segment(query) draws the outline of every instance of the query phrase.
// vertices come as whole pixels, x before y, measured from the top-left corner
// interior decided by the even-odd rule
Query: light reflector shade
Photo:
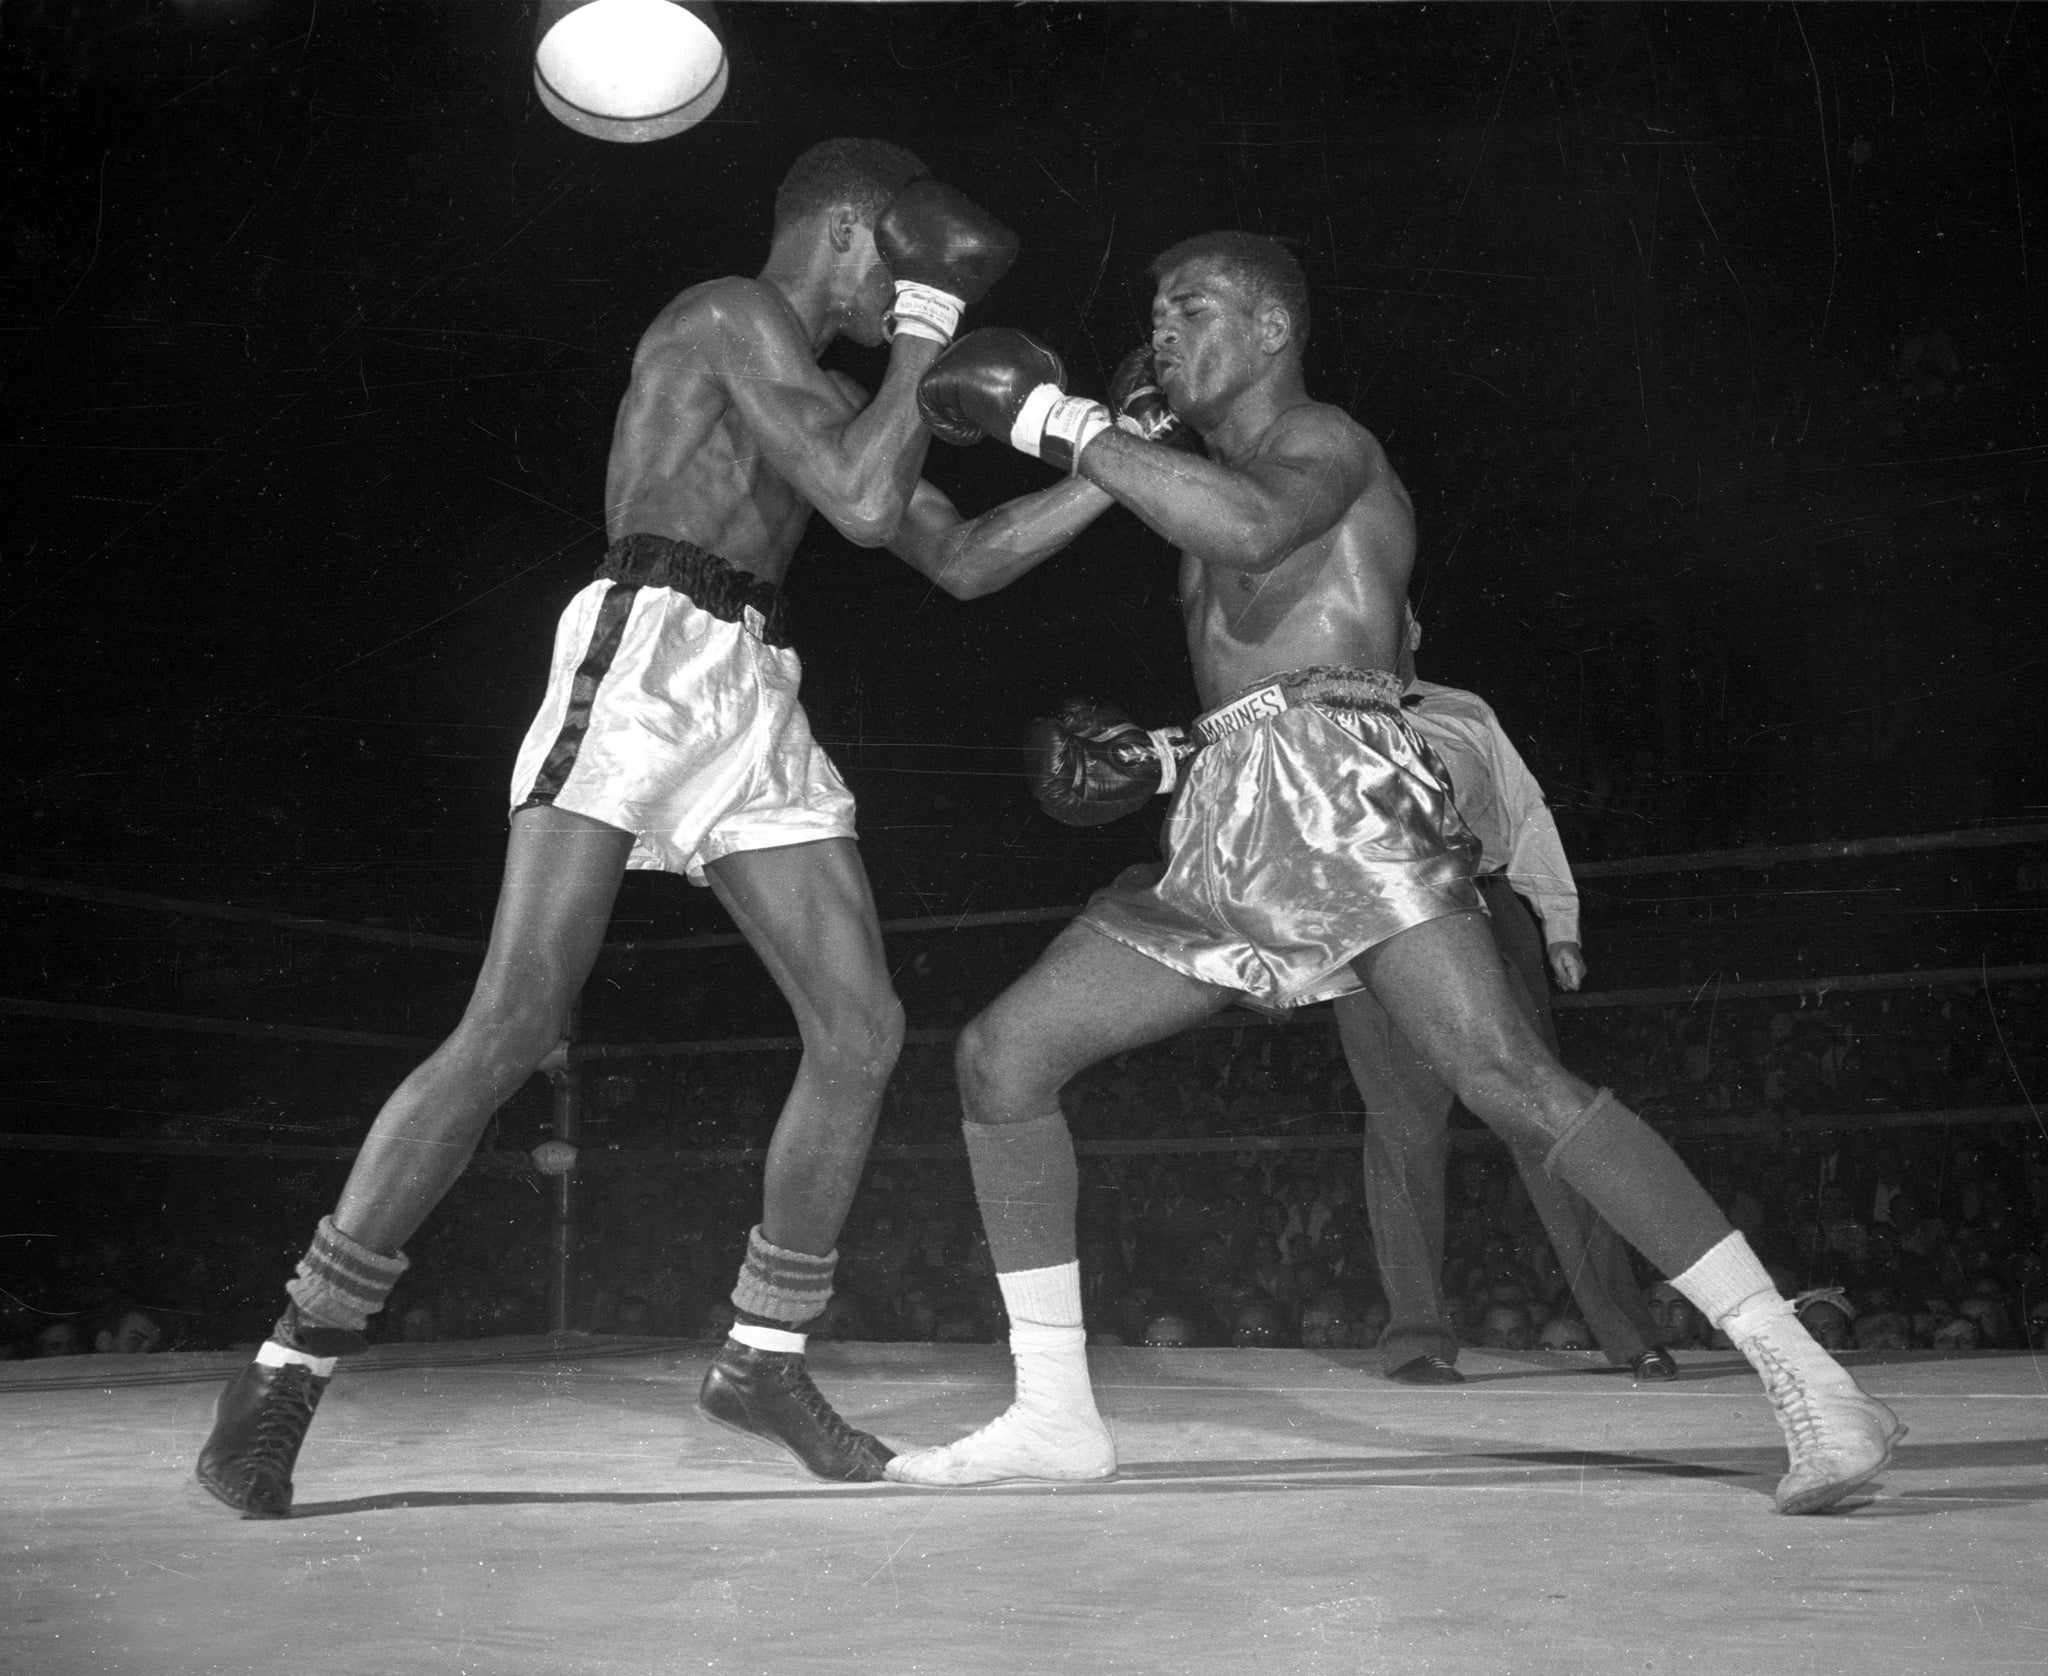
[[[686,6],[674,0],[543,0],[536,32],[534,83],[544,108],[568,127],[587,136],[615,142],[642,143],[671,136],[699,122],[717,106],[728,84],[728,66],[722,40],[706,16],[709,6]]]

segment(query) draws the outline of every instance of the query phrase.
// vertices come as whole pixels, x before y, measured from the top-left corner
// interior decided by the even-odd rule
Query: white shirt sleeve
[[[1511,886],[1531,903],[1542,922],[1546,944],[1580,942],[1578,895],[1559,832],[1540,786],[1488,707],[1488,753],[1501,817],[1509,835],[1510,851],[1506,870]]]

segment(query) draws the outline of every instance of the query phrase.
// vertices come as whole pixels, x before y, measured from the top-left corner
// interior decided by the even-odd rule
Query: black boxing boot
[[[367,1348],[363,1333],[321,1326],[304,1319],[295,1304],[288,1306],[254,1360],[231,1380],[216,1400],[214,1427],[198,1459],[196,1475],[203,1488],[250,1519],[288,1518],[293,1500],[292,1469],[314,1414],[331,1377],[335,1359]]]
[[[879,1482],[895,1452],[871,1435],[851,1428],[810,1380],[802,1353],[759,1349],[729,1338],[708,1370],[699,1393],[698,1408],[708,1418],[731,1429],[767,1439],[787,1449],[813,1476],[839,1482]]]

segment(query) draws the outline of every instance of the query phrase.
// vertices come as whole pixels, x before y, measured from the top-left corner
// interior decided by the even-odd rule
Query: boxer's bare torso
[[[1205,706],[1216,706],[1247,686],[1289,670],[1327,664],[1393,670],[1402,626],[1402,610],[1416,546],[1411,500],[1374,437],[1335,408],[1313,403],[1284,412],[1239,459],[1222,456],[1223,463],[1241,468],[1267,447],[1291,442],[1295,450],[1338,455],[1364,476],[1365,486],[1331,529],[1299,546],[1266,571],[1235,569],[1183,550],[1180,560],[1180,597],[1198,692]]]
[[[1210,259],[1195,256],[1160,275],[1152,310],[1152,348],[1158,384],[1176,415],[1203,439],[1206,460],[1109,433],[1089,444],[1081,473],[1100,485],[1178,549],[1180,595],[1197,692],[1206,708],[1218,705],[1246,687],[1290,670],[1327,665],[1394,670],[1416,540],[1410,500],[1376,439],[1337,407],[1311,399],[1303,384],[1295,322]]]
[[[773,279],[730,277],[705,282],[680,293],[649,326],[637,347],[630,383],[618,409],[607,470],[606,520],[609,539],[640,531],[688,540],[773,583],[781,584],[813,508],[820,508],[852,539],[870,545],[883,532],[860,529],[861,484],[844,482],[813,438],[848,427],[868,401],[854,382],[818,367],[817,355],[841,331],[859,341],[877,341],[889,294],[885,270],[879,270],[851,304],[810,323]],[[913,482],[919,447],[899,472]],[[906,406],[902,426],[916,425],[914,408]]]

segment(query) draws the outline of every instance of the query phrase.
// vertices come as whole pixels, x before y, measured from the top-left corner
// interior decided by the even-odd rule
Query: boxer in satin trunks
[[[1062,528],[1059,515],[1120,504],[1179,551],[1179,602],[1207,735],[1172,816],[1164,874],[1106,891],[961,1031],[957,1059],[968,1160],[1009,1325],[1016,1394],[1008,1409],[964,1438],[891,1458],[886,1476],[919,1487],[1102,1479],[1117,1471],[1117,1444],[1090,1388],[1076,1230],[1079,1174],[1061,1090],[1085,1067],[1202,1023],[1235,1002],[1285,1007],[1330,994],[1341,1034],[1361,1003],[1374,1003],[1471,1112],[1578,1192],[1744,1354],[1761,1376],[1788,1448],[1774,1502],[1783,1513],[1823,1512],[1876,1477],[1901,1431],[1896,1418],[1815,1343],[1745,1241],[1669,1145],[1614,1097],[1564,1068],[1515,1002],[1471,876],[1475,856],[1447,801],[1449,784],[1390,710],[1416,545],[1413,505],[1378,440],[1340,408],[1309,396],[1301,367],[1312,314],[1299,262],[1280,242],[1223,229],[1183,241],[1153,261],[1152,339],[1111,377],[1113,410],[1065,391],[1059,359],[1021,333],[971,335],[925,373],[919,403],[949,440],[994,437],[1067,473],[1061,508],[1027,497],[980,516],[967,543],[998,554]],[[1054,718],[1047,761],[1080,766],[1078,800],[1064,771],[1039,776],[1065,788],[1048,808],[1118,807],[1115,779],[1151,757],[1150,789],[1165,789],[1175,741],[1086,715],[1086,701]]]
[[[1196,980],[1241,992],[1243,1000],[1276,1012],[1360,989],[1351,960],[1396,933],[1446,914],[1485,910],[1472,876],[1479,849],[1452,802],[1440,765],[1401,717],[1399,678],[1383,671],[1322,666],[1259,683],[1196,721],[1204,746],[1188,769],[1164,836],[1165,867],[1135,866],[1091,899],[1080,922]]]
[[[842,1418],[806,1370],[807,1333],[831,1300],[837,1249],[904,1031],[872,895],[853,835],[852,798],[812,736],[797,698],[800,667],[783,631],[780,590],[814,514],[857,547],[895,547],[937,587],[967,597],[1002,587],[1017,566],[960,559],[946,531],[963,520],[918,474],[931,438],[917,399],[923,376],[1018,250],[1012,231],[900,146],[846,136],[812,146],[793,161],[774,194],[769,247],[759,271],[702,277],[676,293],[641,333],[612,425],[604,488],[605,563],[560,619],[548,693],[518,755],[503,875],[479,974],[456,1028],[383,1102],[331,1213],[317,1224],[270,1335],[224,1389],[194,1471],[207,1491],[250,1519],[290,1516],[297,1459],[321,1395],[410,1267],[404,1247],[463,1171],[493,1115],[537,1071],[570,1067],[576,1046],[565,1039],[628,868],[671,870],[711,888],[788,1003],[802,1047],[764,1162],[760,1221],[749,1231],[731,1297],[731,1326],[697,1390],[697,1412],[837,1483],[879,1480],[891,1449]],[[818,359],[840,337],[887,354],[875,395]]]
[[[686,541],[638,532],[611,544],[595,580],[573,599],[559,620],[547,694],[519,752],[512,783],[513,809],[549,803],[635,835],[627,867],[681,872],[702,886],[705,864],[727,854],[855,834],[853,797],[812,735],[798,699],[801,666],[784,633],[781,591]]]

